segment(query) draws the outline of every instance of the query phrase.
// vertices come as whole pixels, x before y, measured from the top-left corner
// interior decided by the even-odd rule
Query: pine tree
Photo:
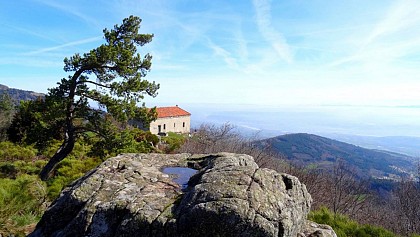
[[[105,117],[104,113],[113,117],[116,121],[124,122],[132,118],[142,118],[146,124],[155,118],[156,110],[148,110],[143,103],[142,108],[136,105],[143,100],[145,95],[156,97],[159,85],[143,79],[150,70],[152,55],[146,54],[142,57],[137,51],[137,46],[142,46],[152,41],[153,34],[139,34],[141,19],[133,15],[123,20],[122,25],[115,25],[113,29],[103,31],[106,42],[98,47],[82,55],[76,54],[69,58],[64,58],[64,71],[73,73],[68,78],[64,78],[59,82],[57,87],[50,89],[45,99],[47,105],[59,111],[63,119],[63,143],[40,173],[41,179],[46,180],[59,162],[65,158],[72,150],[77,139],[84,133],[88,131],[99,134],[103,133],[101,126],[104,122]],[[88,104],[93,101],[98,104],[100,109],[93,108]]]

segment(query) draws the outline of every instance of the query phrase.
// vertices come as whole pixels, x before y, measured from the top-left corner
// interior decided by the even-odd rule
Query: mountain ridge
[[[333,169],[335,163],[340,160],[344,160],[349,167],[355,171],[357,176],[361,178],[368,178],[391,179],[395,180],[402,176],[407,175],[413,172],[415,158],[406,155],[393,152],[368,149],[355,145],[328,138],[313,134],[303,133],[296,133],[277,136],[259,141],[259,146],[268,146],[273,151],[283,154],[286,158],[294,163],[302,166],[315,165],[319,168],[329,170]]]
[[[11,88],[5,85],[1,84],[0,85],[0,94],[1,94],[5,93],[9,95],[13,101],[17,104],[19,104],[21,100],[35,100],[40,97],[42,98],[45,97],[45,94],[32,91],[23,90],[21,89]]]

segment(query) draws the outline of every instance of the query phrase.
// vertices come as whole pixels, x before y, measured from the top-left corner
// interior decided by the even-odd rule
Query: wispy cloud
[[[44,34],[31,30],[27,28],[20,27],[13,25],[2,23],[0,23],[1,28],[2,27],[6,27],[18,32],[24,33],[26,35],[34,36],[38,38],[43,39],[54,42],[56,42],[58,41],[54,39],[50,37],[49,37]]]
[[[409,30],[414,27],[419,27],[420,19],[420,15],[418,14],[420,9],[420,3],[415,0],[405,0],[403,1],[398,1],[395,5],[390,7],[390,10],[383,20],[377,25],[365,41],[363,46],[368,45],[378,39],[406,30]]]
[[[233,35],[234,37],[234,41],[236,42],[237,46],[237,53],[241,60],[244,61],[246,60],[247,61],[249,56],[248,47],[248,43],[243,34],[242,30],[239,28],[238,30],[234,31]]]
[[[238,69],[239,67],[237,62],[235,58],[231,56],[231,53],[219,46],[214,43],[209,38],[208,40],[208,44],[209,46],[213,51],[216,55],[222,57],[225,62],[230,68],[234,69]]]
[[[273,27],[271,23],[271,15],[270,10],[271,12],[270,0],[253,0],[253,4],[255,8],[256,12],[256,19],[259,30],[263,36],[272,46],[276,51],[283,59],[289,63],[293,61],[293,56],[290,48],[284,36]]]
[[[155,59],[159,59],[155,63],[166,65],[173,64],[174,57],[181,54],[188,54],[189,59],[195,58],[193,64],[199,64],[203,63],[210,64],[219,64],[221,59],[229,69],[239,70],[239,65],[238,60],[246,58],[248,54],[245,41],[240,28],[240,18],[234,14],[223,14],[220,12],[209,9],[195,12],[180,12],[173,9],[168,9],[168,5],[175,4],[175,2],[157,1],[149,4],[154,5],[159,5],[159,7],[155,7],[153,11],[147,11],[148,5],[143,7],[127,5],[119,5],[120,11],[127,11],[127,7],[139,8],[135,11],[141,12],[145,11],[145,14],[156,19],[152,24],[154,29],[159,29],[155,32],[157,46],[153,47]],[[161,42],[170,36],[171,41],[166,41],[164,46],[167,50],[163,51],[159,48]],[[216,57],[210,58],[207,52],[194,53],[204,49],[209,51]],[[232,37],[226,36],[224,33],[232,34]],[[214,32],[218,32],[217,37],[214,37]]]
[[[418,13],[420,10],[420,2],[409,0],[397,1],[394,5],[390,6],[388,12],[376,23],[371,31],[367,35],[360,37],[359,44],[354,51],[350,51],[348,55],[329,64],[330,67],[334,67],[349,64],[355,63],[363,65],[379,65],[383,67],[396,60],[410,54],[420,51],[420,16]]]
[[[71,4],[63,4],[56,1],[48,0],[35,0],[38,2],[45,5],[56,9],[66,13],[74,16],[88,23],[88,24],[92,24],[96,26],[98,26],[99,25],[97,20],[96,19],[84,14],[80,11],[74,8],[74,5],[76,5],[71,3],[73,2],[68,2]]]
[[[22,54],[27,56],[34,55],[35,55],[48,52],[53,51],[60,49],[66,48],[72,46],[80,45],[92,42],[94,42],[98,41],[102,39],[102,37],[91,37],[93,38],[89,38],[71,42],[55,46],[51,47],[44,48],[33,51],[32,51]]]
[[[0,66],[3,65],[15,65],[27,67],[30,66],[30,67],[51,68],[51,67],[55,68],[59,68],[63,65],[62,61],[50,59],[31,58],[25,57],[13,57],[15,56],[9,57],[0,57]]]

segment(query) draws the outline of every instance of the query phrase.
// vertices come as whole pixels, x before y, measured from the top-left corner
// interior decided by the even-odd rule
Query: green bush
[[[46,197],[46,188],[45,183],[40,180],[37,176],[29,175],[22,175],[14,179],[0,179],[0,234],[7,236],[14,234],[23,235],[24,226],[34,223],[39,220],[46,207],[45,203]]]
[[[8,141],[4,142],[0,142],[0,162],[10,161],[21,160],[25,161],[29,161],[35,158],[37,153],[37,150],[31,146],[24,146],[18,145]]]
[[[159,139],[157,135],[153,134],[149,131],[144,131],[136,129],[138,130],[136,131],[134,136],[136,141],[139,142],[143,142],[141,141],[147,142],[153,144],[153,146],[155,146],[159,143]]]
[[[19,174],[25,174],[34,175],[38,175],[43,167],[46,165],[47,161],[48,160],[35,160],[37,161],[27,162],[21,161],[17,161],[13,163],[17,169]]]
[[[64,115],[61,110],[62,106],[51,100],[40,99],[21,101],[17,112],[15,113],[11,124],[7,131],[9,141],[17,143],[28,144],[34,145],[38,150],[42,150],[49,146],[52,139],[56,139],[59,140],[64,138],[62,130],[64,122]]]
[[[19,160],[18,161],[10,162],[0,162],[0,178],[8,178],[15,179],[17,176],[25,174],[34,175],[38,175],[40,172],[42,168],[48,162],[45,160],[39,160],[27,162]]]
[[[73,159],[75,158],[66,158],[60,162],[56,170],[55,175],[46,183],[48,184],[47,193],[48,199],[52,201],[59,195],[63,188],[70,184],[70,183],[83,176],[85,173],[94,168],[102,162],[99,158]]]
[[[59,148],[62,142],[57,140],[54,140],[50,142],[49,146],[43,149],[41,153],[42,156],[45,157],[49,158],[53,156]]]
[[[92,148],[89,154],[90,156],[99,157],[103,159],[123,153],[149,153],[154,151],[155,149],[152,144],[154,138],[152,134],[150,135],[139,129],[135,128],[129,128],[119,131],[114,132],[111,134],[109,134],[103,138],[96,138],[96,140],[92,142]],[[151,139],[150,143],[147,139]]]
[[[185,143],[186,139],[184,136],[184,135],[171,132],[169,132],[167,137],[162,137],[162,141],[166,143],[167,144],[167,148],[165,150],[166,153],[170,153],[178,149]]]
[[[68,158],[73,158],[80,159],[87,158],[92,146],[82,139],[79,139],[75,144],[73,149],[71,153],[66,157]],[[62,144],[62,141],[55,140],[51,141],[50,146],[49,146],[42,151],[42,156],[49,158],[53,156],[55,154]]]
[[[1,162],[0,165],[0,178],[8,178],[15,179],[18,173],[18,169],[16,167],[13,163]]]
[[[369,225],[361,225],[356,222],[351,220],[347,217],[342,215],[335,215],[330,211],[326,208],[322,208],[319,210],[313,211],[309,214],[308,218],[313,221],[320,224],[325,224],[329,225],[333,228],[336,233],[338,237],[366,237],[370,236],[379,237],[395,237],[396,235],[389,231],[382,228]]]

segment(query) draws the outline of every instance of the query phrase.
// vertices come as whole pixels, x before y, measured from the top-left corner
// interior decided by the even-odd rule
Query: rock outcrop
[[[335,236],[334,232],[330,235],[328,228],[317,228],[305,219],[310,208],[311,198],[305,187],[296,177],[259,167],[250,156],[227,153],[220,153],[212,155],[200,155],[178,154],[174,155],[152,154],[125,154],[109,159],[66,188],[47,210],[31,236],[142,236],[298,236]],[[197,173],[191,177],[184,188],[174,181],[174,176],[163,172],[164,167],[190,167],[196,169]]]

